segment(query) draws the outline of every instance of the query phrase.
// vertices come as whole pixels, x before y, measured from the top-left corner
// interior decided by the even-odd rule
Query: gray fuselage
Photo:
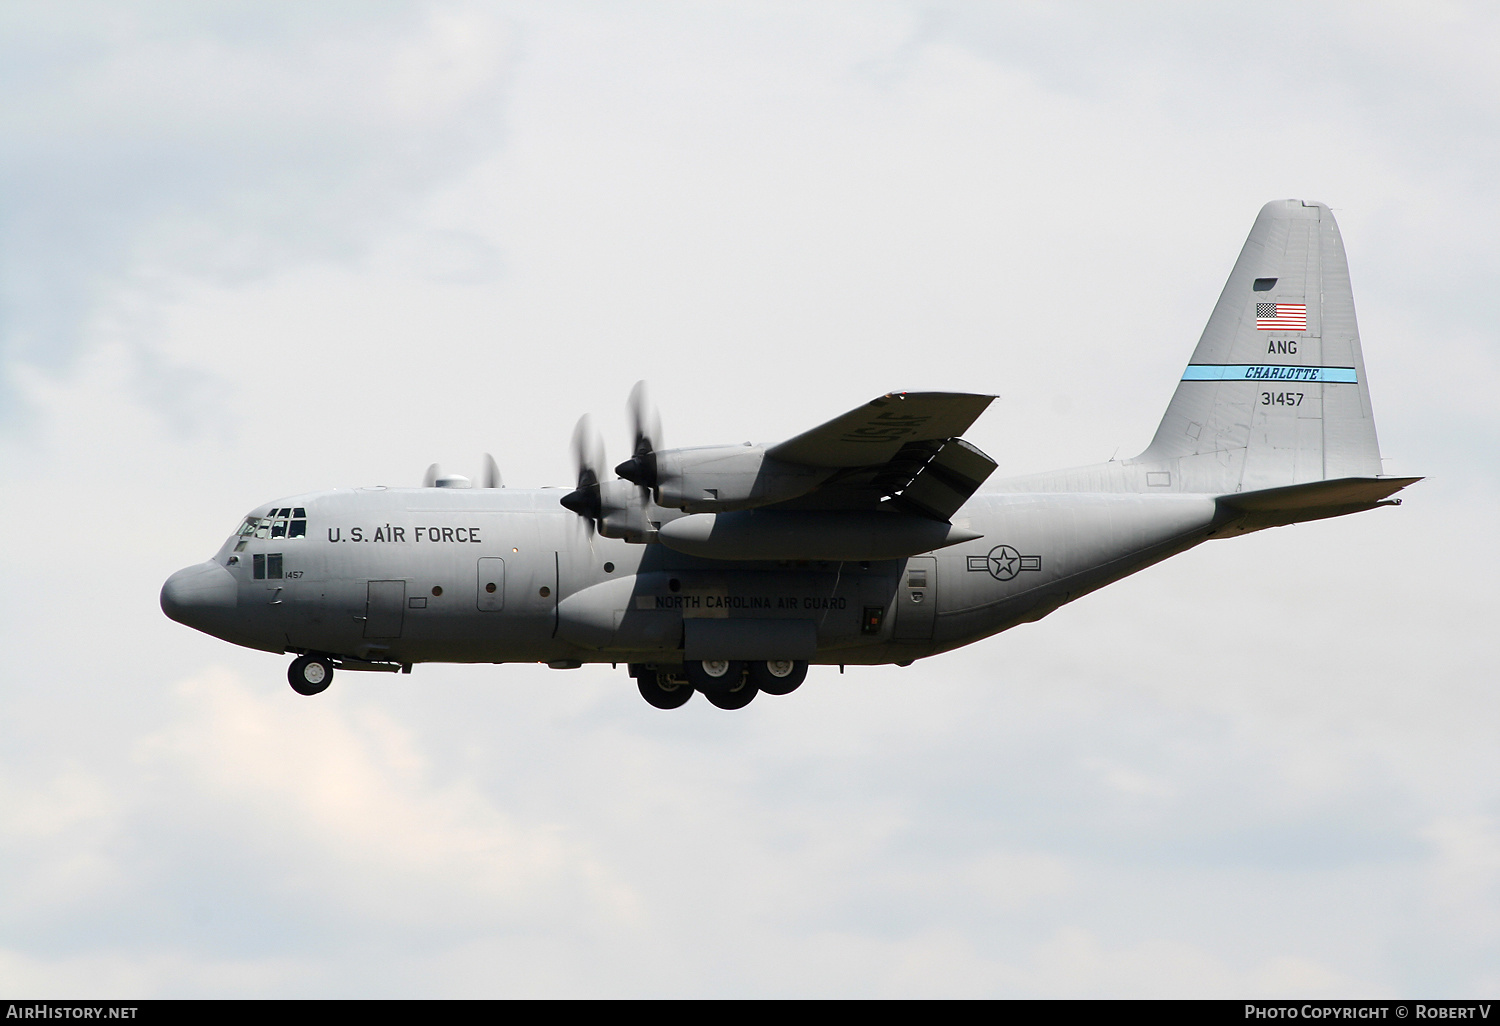
[[[212,560],[176,573],[163,589],[163,605],[172,617],[235,644],[269,651],[316,653],[384,663],[455,662],[680,662],[700,620],[736,621],[719,627],[749,628],[761,637],[816,638],[815,650],[784,654],[823,664],[903,663],[958,647],[1042,616],[1070,600],[1199,543],[1225,518],[1213,496],[1200,495],[1076,494],[976,494],[953,519],[955,525],[982,534],[980,539],[902,559],[854,562],[727,562],[695,558],[658,544],[633,544],[592,535],[580,519],[559,506],[560,490],[370,488],[322,492],[277,501],[252,512],[246,523],[263,522],[261,531],[232,535]],[[299,537],[270,537],[264,521],[292,508],[306,513]],[[659,509],[664,521],[683,514]]]

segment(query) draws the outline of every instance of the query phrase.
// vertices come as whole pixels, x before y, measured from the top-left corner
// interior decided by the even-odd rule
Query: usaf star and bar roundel
[[[1041,555],[1023,555],[1016,549],[1006,544],[1002,544],[992,548],[987,556],[968,556],[966,568],[970,571],[986,571],[997,580],[1008,581],[1014,578],[1022,571],[1040,571],[1042,562]]]

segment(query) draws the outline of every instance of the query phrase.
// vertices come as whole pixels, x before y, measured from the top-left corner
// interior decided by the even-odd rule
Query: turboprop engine
[[[660,420],[639,382],[629,398],[635,437],[632,456],[614,468],[621,480],[600,482],[597,469],[603,464],[603,444],[585,416],[573,436],[579,483],[561,502],[605,536],[635,542],[658,542],[680,552],[711,559],[738,561],[828,560],[853,561],[895,559],[980,538],[979,534],[950,519],[995,467],[994,462],[959,436],[993,397],[943,393],[893,393],[774,447],[750,443],[662,449]]]
[[[599,481],[598,469],[604,462],[603,442],[586,414],[575,429],[573,442],[577,467],[577,487],[560,500],[563,506],[580,516],[603,536],[642,545],[656,539],[656,527],[648,514],[649,492],[626,480]]]
[[[596,520],[598,531],[602,536],[639,544],[655,540],[657,527],[650,518],[648,511],[648,497],[627,481],[618,480],[600,483],[600,513]]]
[[[655,476],[636,483],[651,486],[658,505],[694,513],[728,512],[753,508],[798,497],[811,491],[833,474],[831,469],[789,464],[767,456],[763,445],[747,445],[717,445],[666,450],[654,453]],[[617,471],[633,469],[623,464]]]

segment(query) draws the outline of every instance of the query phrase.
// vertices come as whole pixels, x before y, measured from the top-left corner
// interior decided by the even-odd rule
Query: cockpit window
[[[306,536],[307,523],[305,508],[273,508],[266,517],[247,517],[237,533],[241,536],[252,536],[259,539],[274,538],[297,538]]]

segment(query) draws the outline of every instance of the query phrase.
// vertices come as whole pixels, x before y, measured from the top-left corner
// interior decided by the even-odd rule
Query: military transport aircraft
[[[275,653],[295,652],[288,679],[300,695],[326,690],[336,669],[409,672],[418,662],[544,662],[553,668],[624,662],[646,701],[659,708],[678,708],[698,691],[720,709],[742,708],[758,694],[787,695],[802,683],[810,664],[908,664],[1044,617],[1065,603],[1207,540],[1396,504],[1391,495],[1420,478],[1383,477],[1343,244],[1327,206],[1286,199],[1262,208],[1149,448],[1136,458],[1012,479],[976,495],[997,464],[961,437],[994,397],[959,393],[891,393],[781,443],[664,448],[659,420],[639,384],[631,396],[634,453],[606,480],[601,443],[584,418],[574,436],[578,483],[573,491],[504,489],[489,457],[480,487],[430,468],[423,488],[333,490],[280,499],[252,511],[212,560],[173,573],[160,594],[167,616],[227,641]]]

